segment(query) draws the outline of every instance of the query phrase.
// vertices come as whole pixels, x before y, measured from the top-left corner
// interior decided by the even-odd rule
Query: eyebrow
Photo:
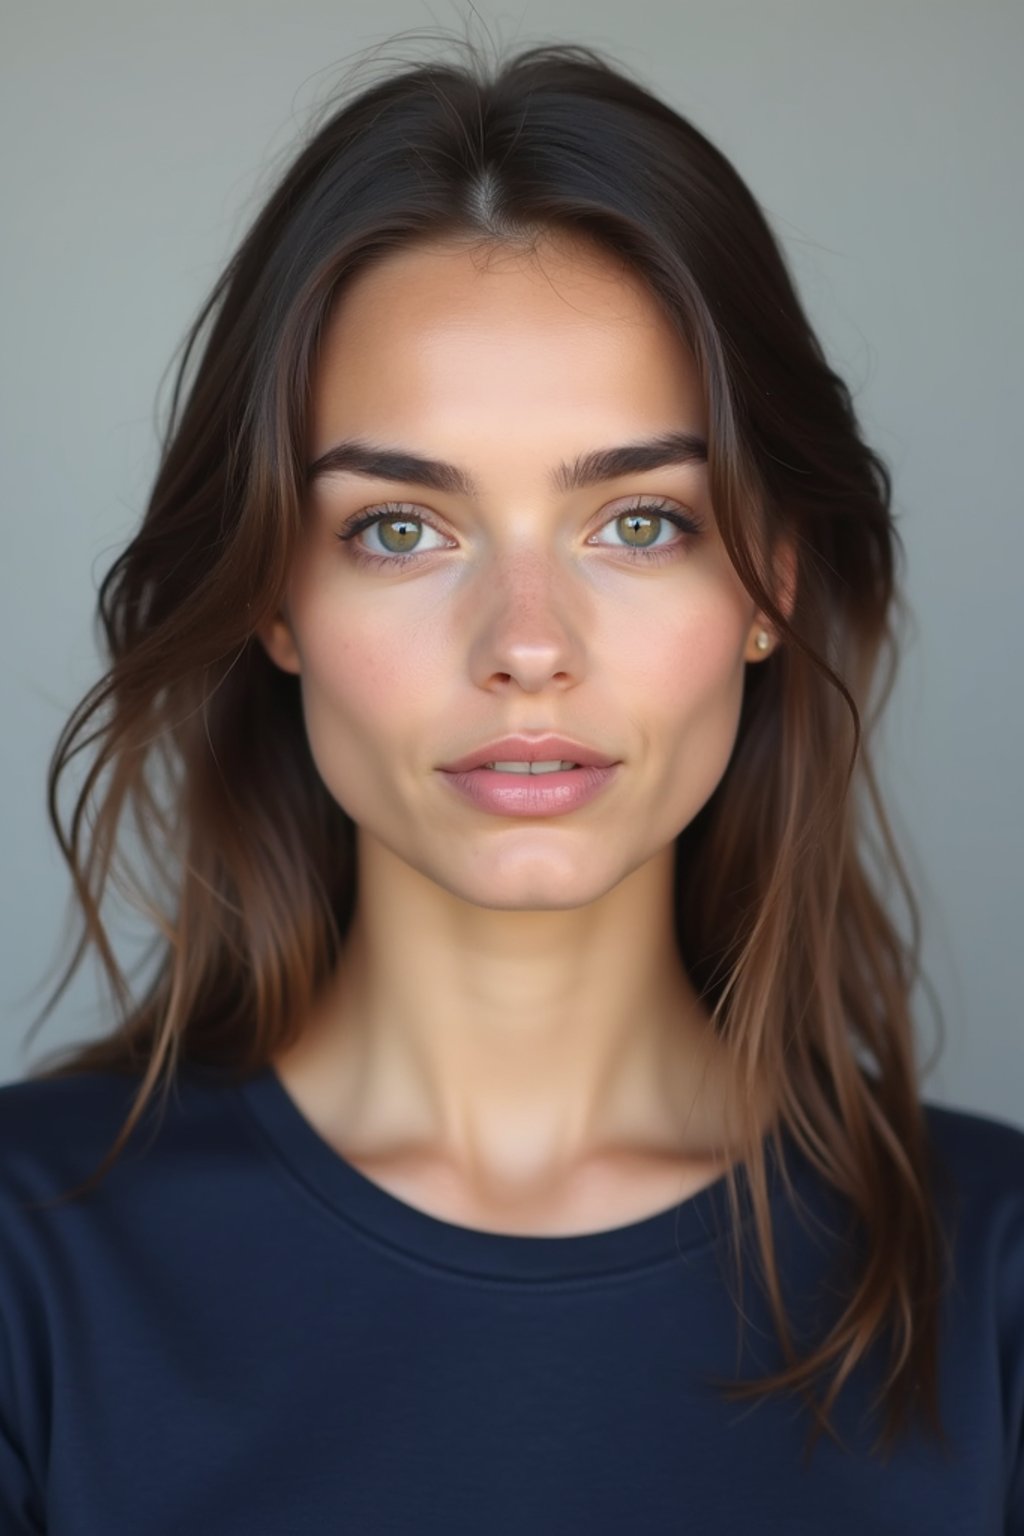
[[[419,484],[439,492],[474,497],[480,493],[469,473],[454,464],[422,456],[397,446],[384,446],[358,439],[339,441],[306,467],[307,484],[324,475],[339,472]],[[707,441],[699,435],[686,431],[672,431],[633,443],[591,451],[556,466],[549,479],[554,491],[567,493],[626,475],[672,466],[707,462]]]

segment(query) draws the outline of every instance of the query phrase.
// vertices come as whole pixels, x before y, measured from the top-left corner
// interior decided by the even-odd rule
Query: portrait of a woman
[[[74,1536],[613,1533],[1024,1534],[1024,1130],[923,1096],[910,1002],[917,957],[888,912],[869,853],[906,881],[873,769],[870,745],[898,651],[900,553],[888,471],[808,320],[775,234],[731,161],[688,119],[596,48],[550,43],[486,64],[475,55],[395,69],[336,104],[308,133],[221,273],[190,332],[146,515],[107,571],[98,602],[109,666],[65,724],[47,787],[84,928],[124,1005],[110,1029],[0,1089],[0,1529]],[[109,885],[129,890],[153,932],[146,985],[129,987],[100,917]],[[66,819],[57,789],[81,753],[89,769]]]

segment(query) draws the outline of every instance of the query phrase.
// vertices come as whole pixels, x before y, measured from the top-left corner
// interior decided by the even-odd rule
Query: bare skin
[[[691,1195],[724,1173],[740,1120],[768,1127],[768,1096],[731,1100],[734,1074],[678,957],[672,926],[673,841],[707,801],[726,770],[737,733],[745,667],[765,660],[754,639],[766,623],[739,581],[715,529],[704,464],[671,465],[568,493],[552,490],[548,476],[563,459],[682,428],[707,436],[707,417],[693,360],[642,286],[592,246],[547,243],[534,256],[441,243],[392,253],[347,286],[325,332],[315,383],[307,462],[351,436],[456,463],[477,482],[476,497],[344,472],[313,481],[305,530],[282,609],[260,632],[269,656],[299,678],[310,749],[325,785],[357,825],[359,905],[339,968],[297,1041],[272,1060],[289,1094],[322,1137],[383,1188],[432,1215],[485,1230],[553,1235],[603,1230],[645,1217]],[[470,749],[512,730],[563,732],[623,762],[616,782],[587,807],[555,817],[519,819],[487,813],[456,797],[436,770]],[[697,518],[703,531],[691,536],[664,520],[656,543],[673,554],[657,561],[634,557],[622,516],[640,497]],[[348,516],[391,501],[388,517],[424,519],[418,543],[387,543],[379,524],[344,544],[335,536]],[[387,568],[358,562],[356,547],[394,560]]]

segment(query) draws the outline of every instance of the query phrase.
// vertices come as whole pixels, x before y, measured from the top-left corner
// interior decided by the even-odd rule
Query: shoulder
[[[47,1130],[80,1133],[87,1136],[98,1129],[103,1134],[114,1120],[123,1120],[139,1092],[143,1078],[142,1070],[94,1070],[70,1071],[61,1076],[25,1078],[0,1084],[0,1149],[6,1151],[16,1145],[47,1139]],[[169,1114],[174,1106],[191,1112],[208,1090],[232,1080],[229,1073],[187,1062],[179,1066],[166,1097]],[[159,1084],[150,1100],[150,1106],[160,1098]]]
[[[79,1168],[90,1156],[100,1156],[126,1118],[138,1086],[138,1078],[115,1073],[90,1071],[50,1079],[30,1078],[0,1085],[0,1185],[9,1190],[13,1183],[36,1182],[45,1169],[59,1176],[77,1177]]]
[[[29,1078],[0,1085],[0,1198],[10,1210],[10,1202],[48,1200],[91,1176],[116,1143],[142,1088],[142,1073],[91,1070],[50,1078]],[[127,1135],[123,1149],[105,1178],[111,1191],[128,1180],[145,1155],[149,1177],[164,1163],[173,1163],[184,1142],[206,1132],[223,1100],[208,1092],[201,1068],[181,1068],[166,1092],[158,1083]]]
[[[976,1425],[986,1423],[993,1434],[1002,1414],[1003,1453],[1006,1470],[1005,1505],[1008,1530],[1024,1530],[1024,1130],[1001,1117],[924,1101],[931,1142],[953,1196],[955,1212],[951,1247],[954,1283],[946,1299],[950,1381],[954,1383],[959,1406],[966,1405]],[[970,1385],[980,1375],[989,1385],[987,1398]]]
[[[1024,1130],[1001,1117],[924,1100],[924,1107],[939,1178],[939,1200],[944,1214],[952,1214],[952,1239],[961,1290],[989,1296],[997,1312],[1024,1338]]]
[[[57,1120],[70,1128],[78,1129],[95,1123],[97,1114],[103,1115],[128,1104],[138,1087],[139,1076],[108,1071],[86,1071],[50,1078],[27,1078],[0,1084],[0,1145],[5,1151],[21,1143],[24,1138],[35,1139]]]
[[[948,1174],[961,1194],[972,1202],[993,1208],[1020,1209],[1024,1206],[1024,1129],[1000,1117],[924,1099],[923,1104],[930,1141],[941,1171]]]
[[[964,1161],[967,1166],[981,1168],[994,1149],[1008,1157],[1018,1173],[1024,1168],[1024,1128],[998,1116],[948,1105],[927,1098],[922,1101],[929,1128],[937,1143],[949,1148],[952,1154]]]

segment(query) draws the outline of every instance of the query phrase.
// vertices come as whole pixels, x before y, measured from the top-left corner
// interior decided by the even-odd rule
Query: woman
[[[50,809],[86,918],[85,943],[95,942],[121,1001],[116,1029],[0,1092],[4,1133],[0,1492],[5,1531],[292,1532],[1024,1531],[1024,1131],[920,1098],[911,1012],[918,918],[869,763],[872,690],[900,601],[888,469],[862,438],[846,386],[825,362],[768,225],[734,168],[691,124],[588,48],[534,47],[488,71],[479,60],[412,66],[356,93],[311,134],[227,267],[187,340],[161,463],[142,526],[106,577],[99,602],[112,664],[69,721],[51,763]],[[133,999],[99,916],[108,877],[144,907],[157,930],[153,977]],[[865,790],[914,917],[915,946],[905,948],[866,866]],[[94,766],[65,831],[55,789],[74,752],[96,743]],[[129,811],[157,893],[129,870],[115,837]]]

